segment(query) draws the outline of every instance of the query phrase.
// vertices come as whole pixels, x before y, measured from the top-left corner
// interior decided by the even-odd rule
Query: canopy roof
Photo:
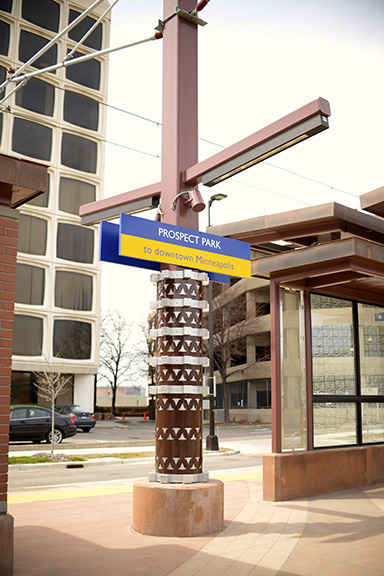
[[[286,286],[310,289],[317,292],[380,304],[384,303],[384,219],[349,208],[336,203],[329,203],[323,205],[261,217],[209,228],[211,233],[249,242],[253,250],[259,253],[259,257],[252,261],[252,276],[268,278]],[[384,188],[382,188],[382,201],[384,206]]]

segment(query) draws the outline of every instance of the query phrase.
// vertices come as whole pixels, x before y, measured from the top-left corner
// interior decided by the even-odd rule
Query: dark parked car
[[[74,417],[76,425],[84,432],[88,432],[95,426],[96,422],[95,415],[79,405],[73,404],[63,404],[55,406],[55,410],[61,414],[65,415],[69,415]]]
[[[10,441],[20,441],[29,440],[38,443],[45,439],[50,444],[52,440],[52,417],[51,410],[40,406],[24,406],[16,405],[10,407]],[[55,413],[54,420],[54,443],[58,444],[65,438],[76,435],[77,428],[74,418]]]

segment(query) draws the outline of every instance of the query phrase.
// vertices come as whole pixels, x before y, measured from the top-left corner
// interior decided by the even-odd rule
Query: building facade
[[[96,227],[81,227],[79,215],[79,206],[101,198],[104,162],[108,60],[105,56],[33,77],[6,101],[0,114],[0,153],[48,165],[48,185],[46,193],[20,207],[12,367],[12,403],[44,403],[33,384],[36,372],[57,370],[72,375],[73,386],[68,387],[61,400],[81,404],[90,409],[94,406],[94,381],[99,361],[100,271],[98,260],[98,232]],[[0,4],[0,84],[6,79],[9,70],[17,70],[91,4],[91,0],[3,0]],[[105,3],[55,43],[26,70],[37,70],[63,61],[67,53],[73,49],[106,8]],[[105,17],[76,50],[74,57],[109,47],[110,17]],[[8,85],[7,94],[14,85]]]
[[[271,422],[271,373],[269,282],[262,279],[236,279],[232,278],[230,286],[214,284],[212,308],[213,314],[213,349],[216,387],[216,416],[219,421],[224,419],[224,393],[221,368],[226,367],[226,385],[228,397],[229,417],[231,421]]]

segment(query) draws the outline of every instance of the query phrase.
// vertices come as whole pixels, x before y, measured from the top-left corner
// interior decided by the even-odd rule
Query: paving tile
[[[225,483],[226,520],[232,522],[222,533],[214,537],[186,538],[162,538],[139,535],[132,532],[132,494],[114,494],[57,501],[10,505],[10,512],[15,518],[15,576],[83,576],[88,573],[94,576],[154,576],[267,576],[384,576],[384,485],[353,490],[290,502],[275,503],[262,501],[262,483],[258,478]],[[67,570],[70,557],[72,570]]]

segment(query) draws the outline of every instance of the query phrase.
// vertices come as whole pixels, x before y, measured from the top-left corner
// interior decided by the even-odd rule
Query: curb
[[[98,466],[102,466],[114,464],[121,464],[126,465],[133,461],[140,462],[153,461],[155,457],[129,458],[118,458],[111,456],[107,457],[101,458],[94,458],[84,461],[49,462],[29,464],[9,464],[9,470],[13,472],[16,471],[35,471],[50,467],[68,469],[80,469]],[[203,456],[211,457],[224,456],[232,456],[240,454],[240,451],[234,450],[223,452],[217,451],[204,452]]]
[[[83,449],[90,449],[97,448],[101,449],[115,447],[117,448],[131,446],[131,447],[142,446],[151,446],[155,447],[154,441],[142,440],[135,440],[133,441],[127,441],[99,442],[77,443],[63,443],[55,445],[55,451],[59,451]],[[9,446],[9,452],[26,451],[37,452],[42,451],[46,451],[46,446],[49,450],[51,445],[47,443],[45,444],[40,444],[16,445],[14,444]]]

